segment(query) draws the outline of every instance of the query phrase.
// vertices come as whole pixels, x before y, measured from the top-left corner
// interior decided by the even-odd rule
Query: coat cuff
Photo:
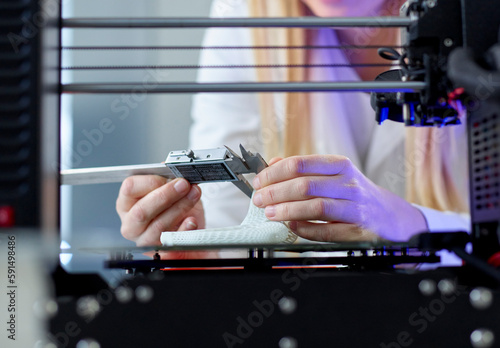
[[[467,214],[462,214],[451,212],[445,212],[413,204],[413,205],[422,212],[427,223],[428,231],[433,232],[462,231],[470,233],[470,216]]]
[[[445,212],[413,204],[418,209],[422,212],[427,223],[428,229],[431,232],[447,232],[462,231],[470,233],[470,218],[469,214],[462,214],[450,212]],[[455,255],[455,254],[445,250],[436,253],[441,257],[441,263],[437,264],[424,264],[418,268],[422,270],[435,268],[438,266],[458,266],[462,265],[462,260]]]

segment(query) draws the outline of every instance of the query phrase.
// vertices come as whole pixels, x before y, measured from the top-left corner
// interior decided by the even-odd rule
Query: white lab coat
[[[368,93],[311,93],[311,113],[316,153],[346,155],[370,180],[404,197],[405,168],[404,147],[404,125],[388,121],[379,127],[374,120],[374,112],[370,107]],[[192,114],[194,123],[190,133],[191,149],[211,148],[226,145],[237,151],[240,142],[248,149],[264,153],[263,143],[267,136],[273,136],[267,131],[262,131],[257,94],[243,93],[221,93],[217,94],[199,94],[195,96]],[[248,208],[249,199],[230,183],[202,185],[203,199],[208,227],[222,227],[240,224]],[[243,28],[232,29],[207,29],[204,41],[204,46],[252,46],[251,31]],[[469,216],[452,213],[445,213],[419,206],[424,215],[431,231],[469,230]],[[251,50],[203,50],[201,57],[201,65],[253,65],[254,61]],[[198,82],[256,82],[256,72],[252,69],[201,69],[198,78]],[[449,155],[456,157],[456,169],[463,182],[462,193],[467,195],[467,173],[465,127],[456,127],[457,145]],[[246,17],[248,13],[246,1],[229,2],[216,0],[212,8],[212,17]],[[349,68],[328,68],[324,69],[311,69],[310,80],[340,80],[353,81],[359,79],[355,71]],[[312,63],[343,63],[347,62],[341,50],[313,51]],[[338,44],[335,32],[331,29],[319,29],[315,45],[333,45]],[[284,96],[276,92],[275,99],[279,105]],[[279,118],[283,113],[279,106],[275,111]]]

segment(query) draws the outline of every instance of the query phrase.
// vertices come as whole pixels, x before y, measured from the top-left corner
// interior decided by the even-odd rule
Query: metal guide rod
[[[255,64],[233,65],[120,65],[111,66],[113,65],[74,66],[67,66],[61,67],[61,70],[141,70],[150,69],[173,70],[216,69],[267,69],[290,68],[335,68],[358,67],[395,67],[398,65],[387,63],[388,64],[380,63],[350,64],[332,63],[334,64],[261,64],[257,65]]]
[[[98,94],[105,94],[128,93],[132,91],[141,91],[151,93],[189,93],[212,92],[311,92],[344,91],[371,92],[416,92],[425,89],[425,83],[417,81],[411,82],[371,81],[361,81],[355,82],[351,81],[349,82],[305,82],[293,83],[289,82],[277,83],[159,83],[155,84],[133,83],[97,83],[63,84],[61,88],[63,93]]]
[[[117,166],[93,168],[74,169],[61,171],[60,176],[62,185],[80,185],[106,183],[117,183],[121,182],[126,178],[133,175],[160,175],[174,180],[175,176],[169,168],[164,163],[159,163],[157,164],[134,165],[124,166]]]
[[[339,17],[325,18],[321,17],[267,18],[71,18],[62,20],[62,28],[182,28],[237,27],[293,27],[297,28],[326,27],[407,27],[414,21],[407,17],[391,16],[381,16],[379,17]]]
[[[275,45],[259,46],[261,45],[253,46],[191,46],[187,45],[175,46],[109,46],[62,46],[60,50],[74,50],[78,51],[83,50],[266,50],[270,49],[277,50],[320,50],[343,49],[378,49],[382,47],[397,49],[407,48],[407,46],[401,45],[389,45],[384,44],[374,45],[349,45],[345,44],[343,45],[313,45],[287,46]]]

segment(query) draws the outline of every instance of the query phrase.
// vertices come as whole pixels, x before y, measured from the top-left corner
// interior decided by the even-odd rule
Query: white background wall
[[[119,95],[79,95],[63,97],[62,147],[61,164],[63,168],[74,168],[162,162],[169,151],[186,148],[188,144],[188,130],[191,122],[190,113],[192,95],[161,95],[140,93],[143,79],[152,77],[151,71],[143,70],[135,71],[79,71],[63,72],[63,83],[76,82],[138,82],[136,91]],[[63,188],[61,207],[62,237],[74,247],[91,246],[128,245],[119,233],[120,223],[114,207],[119,188],[119,183]],[[112,0],[88,0],[82,1],[66,0],[62,2],[64,17],[207,17],[211,0],[162,1]],[[75,46],[121,46],[200,45],[204,31],[199,29],[154,29],[70,30],[64,29],[63,34],[63,44]],[[199,51],[63,51],[63,66],[197,64]],[[196,70],[161,71],[153,76],[165,82],[182,81],[195,81]]]

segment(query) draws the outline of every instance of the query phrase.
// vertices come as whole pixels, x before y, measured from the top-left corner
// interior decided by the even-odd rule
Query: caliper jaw
[[[268,165],[259,153],[253,154],[240,145],[241,157],[228,147],[204,150],[188,150],[174,151],[170,152],[164,164],[171,169],[175,176],[184,178],[191,183],[225,182],[227,181],[231,182],[250,198],[254,189],[242,174],[258,173]]]

